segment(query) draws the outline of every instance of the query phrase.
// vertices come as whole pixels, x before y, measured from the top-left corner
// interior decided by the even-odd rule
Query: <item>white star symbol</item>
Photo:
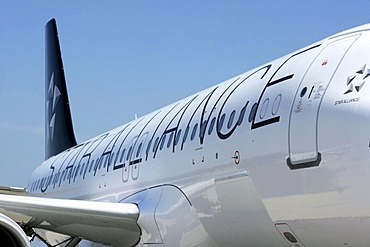
[[[51,109],[50,116],[49,114],[48,116],[49,119],[52,114],[52,116],[49,123],[46,123],[48,127],[46,131],[46,135],[47,139],[51,138],[52,141],[53,139],[54,133],[55,119],[56,117],[55,108],[58,102],[61,95],[59,88],[55,84],[54,77],[54,73],[52,73],[49,84],[48,91],[48,99],[46,103],[46,113],[47,111],[47,115]],[[50,102],[50,101],[52,97],[52,102]]]

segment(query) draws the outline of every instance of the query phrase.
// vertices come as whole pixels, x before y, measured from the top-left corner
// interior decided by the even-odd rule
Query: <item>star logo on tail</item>
[[[60,91],[56,84],[55,85],[54,77],[54,73],[52,73],[49,84],[48,93],[48,99],[46,103],[46,108],[48,113],[51,110],[51,119],[49,119],[50,122],[46,125],[50,127],[46,130],[47,139],[51,138],[51,140],[53,139],[54,135],[54,128],[56,115],[55,108],[58,102],[61,95]]]

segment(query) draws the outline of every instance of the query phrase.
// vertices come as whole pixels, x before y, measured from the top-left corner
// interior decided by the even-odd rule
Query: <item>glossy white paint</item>
[[[134,226],[139,225],[141,234],[138,245],[145,246],[366,246],[370,243],[370,202],[368,189],[370,185],[370,84],[370,39],[369,24],[338,34],[219,84],[138,119],[70,149],[45,161],[31,176],[27,188],[30,198],[20,197],[17,207],[1,195],[0,200],[8,212],[15,212],[27,205],[40,212],[31,214],[21,213],[42,221],[46,220],[45,212],[57,206],[65,217],[72,199],[81,200],[81,210],[92,201],[107,202],[108,207],[99,207],[90,214],[109,215],[110,208],[126,213],[133,209]],[[118,244],[104,237],[104,230],[90,229],[82,236],[88,240],[103,243]],[[58,221],[50,218],[51,227],[37,223],[34,227],[67,233],[51,226]],[[110,236],[123,235],[132,225],[121,227],[122,232],[109,232]],[[88,241],[82,241],[79,246],[98,246]],[[37,200],[45,200],[43,207]],[[89,222],[80,225],[90,226]]]

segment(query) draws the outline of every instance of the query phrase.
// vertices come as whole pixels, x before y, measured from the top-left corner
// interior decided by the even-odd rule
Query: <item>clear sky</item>
[[[80,142],[133,119],[136,114],[140,116],[217,83],[340,31],[370,22],[370,0],[341,0],[247,1],[243,0],[219,1],[112,1],[5,1],[0,1],[0,185],[24,186],[33,169],[44,160],[44,27],[47,21],[53,17],[57,20],[76,136]]]
[[[57,19],[75,130],[78,141],[82,141],[133,119],[136,114],[140,116],[217,83],[340,31],[370,22],[370,1],[320,1],[316,0],[272,1],[200,1],[0,1],[0,185],[24,186],[32,170],[44,160],[44,27],[47,21],[53,17]]]

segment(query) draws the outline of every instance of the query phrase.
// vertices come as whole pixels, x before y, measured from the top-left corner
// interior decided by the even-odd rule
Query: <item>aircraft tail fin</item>
[[[74,133],[71,114],[70,110],[67,90],[61,53],[56,23],[55,19],[51,19],[46,25],[46,35],[45,76],[45,138],[45,159],[57,154],[77,144]]]

